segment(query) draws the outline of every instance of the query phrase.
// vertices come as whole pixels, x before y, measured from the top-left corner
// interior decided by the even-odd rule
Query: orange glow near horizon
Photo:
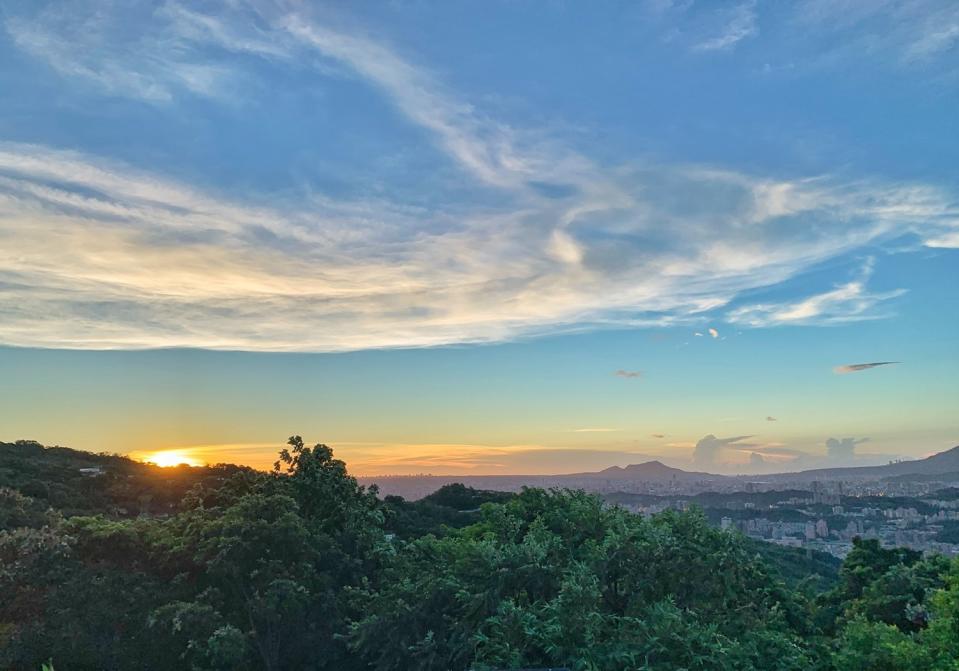
[[[429,474],[440,475],[548,475],[598,470],[611,465],[624,465],[674,456],[668,452],[575,448],[556,448],[535,444],[495,445],[458,443],[392,443],[337,441],[330,443],[334,450],[334,457],[345,461],[349,473],[356,477]],[[130,453],[131,458],[164,466],[174,466],[180,463],[195,465],[226,463],[248,466],[260,470],[270,470],[284,444],[280,443],[239,443],[231,444],[179,446],[156,450],[146,450]]]
[[[327,443],[334,449],[334,457],[345,462],[350,476],[361,477],[429,474],[448,476],[513,475],[554,475],[598,471],[613,465],[621,466],[659,460],[670,466],[687,470],[703,470],[693,459],[694,441],[628,443],[590,444],[557,447],[534,443],[511,444],[384,442],[335,441]],[[178,445],[129,452],[128,457],[160,466],[231,464],[241,465],[264,471],[270,471],[285,443],[277,442]],[[739,449],[726,448],[722,462],[709,467],[712,472],[729,473],[748,472],[753,452],[762,455],[765,472],[775,469],[785,471],[794,470],[796,458],[793,454],[781,454],[775,450],[784,444],[770,441],[766,443],[752,443]],[[811,448],[807,453],[811,459],[824,459]]]

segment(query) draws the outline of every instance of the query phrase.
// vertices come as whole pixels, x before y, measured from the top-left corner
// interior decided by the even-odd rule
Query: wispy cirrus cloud
[[[643,9],[646,17],[670,27],[665,32],[664,41],[678,43],[694,54],[706,54],[733,50],[741,41],[759,35],[759,14],[756,0],[745,0],[735,3],[724,3],[664,2],[654,1],[644,3]]]
[[[719,12],[719,18],[721,22],[720,30],[714,35],[694,44],[691,49],[695,52],[711,52],[731,49],[741,41],[758,34],[758,17],[755,0],[750,0],[740,4],[727,7]]]
[[[167,21],[145,23],[132,20],[141,7],[109,2],[93,3],[82,2],[69,5],[48,5],[31,17],[9,16],[3,26],[17,48],[43,61],[65,78],[88,83],[106,94],[133,98],[154,104],[167,104],[181,94],[219,98],[228,97],[239,84],[236,71],[221,61],[199,57]]]
[[[926,64],[941,57],[945,67],[955,69],[954,59],[949,63],[948,54],[959,42],[959,6],[948,0],[918,0],[908,3],[900,3],[881,0],[874,2],[832,2],[828,0],[808,0],[794,5],[790,18],[800,30],[814,32],[823,43],[821,58],[834,60],[862,58],[891,60],[905,66]]]
[[[795,301],[772,304],[758,304],[739,307],[727,313],[726,319],[732,323],[756,327],[773,326],[789,324],[797,325],[813,323],[818,324],[831,324],[882,318],[887,315],[878,308],[885,302],[904,294],[906,290],[900,289],[884,292],[871,292],[865,287],[873,269],[873,261],[868,260],[857,279],[838,286],[831,290]]]
[[[380,89],[399,111],[411,121],[431,131],[445,151],[469,171],[484,181],[503,188],[511,188],[535,177],[540,179],[551,170],[531,154],[518,151],[512,130],[506,125],[480,120],[470,106],[454,100],[431,78],[381,45],[366,39],[334,31],[292,12],[281,19],[278,23],[294,37],[326,56],[347,65],[359,75]]]
[[[901,363],[896,361],[885,361],[883,362],[862,363],[856,364],[849,364],[837,366],[833,369],[836,374],[845,374],[867,370],[872,368]]]
[[[882,318],[884,314],[873,310],[884,301],[900,296],[906,291],[902,289],[888,292],[868,292],[862,282],[855,281],[839,286],[832,290],[794,302],[779,304],[762,304],[741,307],[729,312],[726,317],[729,322],[755,327],[760,327],[790,324],[794,325],[809,324],[840,323]]]
[[[744,292],[779,284],[826,260],[903,235],[915,235],[932,244],[953,234],[959,218],[952,194],[927,186],[842,181],[832,178],[780,179],[700,166],[637,163],[609,166],[538,132],[501,122],[461,98],[432,73],[372,38],[336,30],[302,11],[277,8],[255,17],[223,10],[216,17],[171,3],[158,13],[159,33],[137,36],[148,48],[104,44],[104,30],[91,31],[87,80],[110,92],[168,101],[189,87],[176,71],[216,64],[196,49],[202,44],[282,67],[306,68],[318,82],[328,80],[331,62],[383,97],[402,120],[423,130],[438,153],[472,184],[494,195],[484,203],[462,203],[439,192],[429,206],[390,196],[353,200],[311,190],[233,194],[194,187],[169,176],[94,155],[29,144],[0,145],[0,343],[17,345],[88,348],[198,347],[220,349],[324,351],[502,341],[531,335],[588,328],[700,323]],[[749,306],[730,312],[731,321],[752,326],[831,323],[875,317],[874,307],[892,295],[869,293],[861,280],[793,304]],[[54,63],[56,30],[67,18],[30,24],[17,20],[7,25],[25,51]],[[124,70],[137,76],[134,84],[106,81]]]
[[[735,51],[742,43],[753,42],[766,61],[761,72],[794,75],[828,71],[847,73],[851,64],[917,73],[940,84],[954,84],[959,73],[954,53],[959,43],[959,6],[951,0],[914,0],[910,2],[841,0],[799,0],[789,3],[762,3],[749,0],[735,3],[645,2],[644,17],[665,29],[664,41],[680,45],[694,54],[708,56]]]
[[[634,379],[642,377],[642,371],[620,369],[616,371],[613,374],[619,377],[630,379]]]

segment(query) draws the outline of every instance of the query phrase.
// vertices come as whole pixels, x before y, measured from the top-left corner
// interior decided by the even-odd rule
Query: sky
[[[948,1],[516,2],[44,2],[12,0],[0,10],[0,437],[147,457],[166,450],[198,463],[228,461],[267,467],[289,434],[329,444],[355,474],[568,473],[657,459],[678,467],[726,473],[759,473],[917,458],[959,445],[959,4]]]

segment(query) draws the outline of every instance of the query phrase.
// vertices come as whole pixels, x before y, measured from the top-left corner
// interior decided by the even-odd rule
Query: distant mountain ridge
[[[879,466],[868,466],[816,469],[788,473],[723,475],[705,472],[687,471],[669,466],[657,460],[623,466],[612,466],[598,471],[560,474],[432,475],[361,476],[356,479],[363,485],[377,484],[382,495],[396,494],[412,499],[423,497],[443,485],[456,482],[477,488],[504,491],[519,491],[524,487],[543,487],[578,488],[601,492],[629,490],[628,483],[646,483],[664,486],[700,484],[705,491],[714,486],[730,489],[750,481],[764,481],[788,487],[790,483],[800,483],[833,478],[856,479],[879,479],[914,475],[925,479],[959,472],[959,446],[951,449],[923,459],[898,462]]]
[[[898,462],[879,466],[870,466],[814,469],[788,473],[727,475],[688,471],[672,467],[655,460],[624,466],[612,466],[598,471],[547,475],[450,475],[368,476],[356,478],[363,485],[377,484],[382,495],[395,494],[412,500],[428,495],[443,485],[458,482],[475,488],[503,491],[521,491],[524,487],[561,488],[583,489],[596,492],[631,491],[631,483],[645,483],[669,489],[676,485],[699,485],[700,490],[709,491],[714,487],[726,490],[744,488],[747,481],[762,481],[775,484],[780,488],[787,488],[818,480],[834,478],[879,480],[883,478],[914,475],[923,478],[959,473],[959,446],[923,459]]]
[[[727,476],[702,472],[692,472],[668,466],[658,461],[653,461],[621,467],[615,466],[597,472],[574,474],[566,477],[588,477],[614,479],[649,480],[675,479],[680,480],[727,480],[733,478],[807,479],[848,477],[879,478],[911,475],[934,476],[959,472],[959,445],[950,449],[922,459],[901,461],[877,466],[858,466],[811,469],[801,471],[766,474],[760,476],[752,475]]]
[[[940,475],[959,471],[959,445],[950,449],[922,459],[901,461],[879,466],[869,466],[813,469],[794,473],[779,473],[775,477],[802,476],[827,478],[846,477],[873,477],[880,478],[912,474],[921,475]]]

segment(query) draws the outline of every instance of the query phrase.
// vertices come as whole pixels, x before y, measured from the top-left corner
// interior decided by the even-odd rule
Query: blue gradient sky
[[[953,2],[659,2],[640,3],[175,3],[10,3],[0,13],[0,335],[0,439],[29,438],[94,450],[146,453],[177,447],[204,460],[265,464],[290,432],[332,444],[356,473],[571,472],[658,458],[677,466],[727,472],[759,472],[920,456],[959,444],[959,8]],[[835,367],[876,361],[902,362],[841,375]],[[829,439],[853,439],[830,451]]]

